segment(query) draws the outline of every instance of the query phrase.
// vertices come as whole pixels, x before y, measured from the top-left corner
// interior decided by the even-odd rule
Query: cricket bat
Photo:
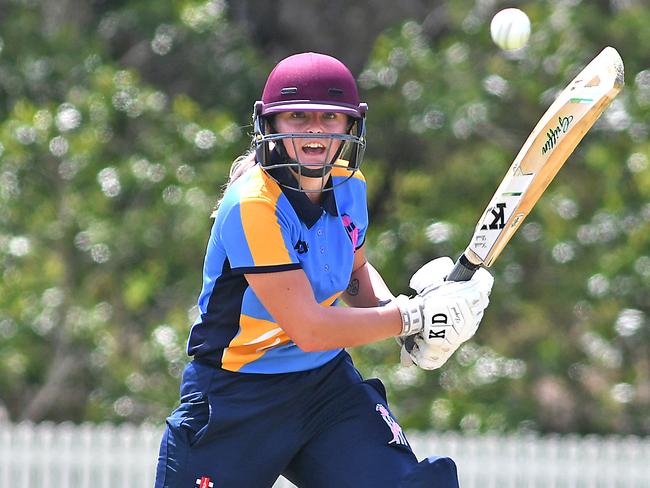
[[[523,145],[479,220],[469,244],[446,279],[452,281],[468,281],[480,266],[490,267],[517,230],[557,173],[586,133],[624,86],[624,64],[619,54],[613,47],[607,47],[592,60],[558,96],[541,118]]]

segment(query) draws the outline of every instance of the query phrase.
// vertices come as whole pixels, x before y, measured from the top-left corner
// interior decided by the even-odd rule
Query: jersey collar
[[[325,186],[329,190],[322,192],[322,199],[320,204],[312,203],[305,193],[294,189],[297,185],[297,181],[289,169],[285,167],[280,167],[269,170],[270,175],[279,182],[281,190],[303,223],[310,228],[319,220],[324,211],[333,216],[337,216],[338,212],[336,204],[334,191],[331,188],[332,184],[331,175]]]

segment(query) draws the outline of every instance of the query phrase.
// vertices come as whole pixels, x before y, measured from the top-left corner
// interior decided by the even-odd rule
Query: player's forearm
[[[319,305],[314,309],[307,312],[302,318],[303,322],[302,327],[297,328],[292,338],[300,348],[306,351],[316,351],[359,346],[398,335],[402,329],[402,323],[400,313],[396,305],[391,304],[385,307],[363,308],[324,307]]]
[[[393,296],[381,276],[371,264],[366,261],[364,265],[352,273],[348,287],[342,297],[348,306],[361,308],[370,307],[375,307],[381,302],[391,300]]]
[[[298,269],[274,273],[245,274],[245,278],[255,293],[260,299],[275,321],[300,348],[306,351],[315,351],[358,346],[400,334],[402,329],[402,317],[396,305],[392,304],[385,307],[377,307],[377,294],[381,297],[388,293],[385,284],[381,292],[378,287],[374,295],[364,295],[365,300],[373,299],[375,308],[322,306],[315,298],[314,294],[303,270]],[[370,284],[370,273],[377,273],[370,266],[365,272],[364,283]],[[365,259],[354,271],[366,268]],[[370,286],[369,290],[376,290]]]

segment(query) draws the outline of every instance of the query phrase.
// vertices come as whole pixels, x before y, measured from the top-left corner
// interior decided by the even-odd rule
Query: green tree
[[[14,419],[130,420],[161,419],[176,400],[179,374],[186,359],[183,346],[200,285],[201,256],[211,224],[209,216],[233,158],[247,146],[248,135],[242,111],[234,115],[230,108],[241,97],[252,98],[245,88],[251,82],[237,72],[254,53],[234,35],[225,46],[232,63],[205,63],[214,40],[232,33],[220,10],[188,1],[162,7],[158,2],[136,2],[118,9],[59,19],[56,25],[41,22],[49,6],[32,3],[11,6],[3,18],[1,62],[3,95],[1,133],[2,164],[0,172],[0,261],[2,269],[0,288],[0,387],[2,403]],[[205,57],[189,63],[212,105],[206,107],[174,86],[143,81],[142,73],[155,80],[156,66],[148,57],[182,57],[190,47]],[[120,53],[117,38],[127,34],[138,39],[126,53]],[[142,70],[125,66],[124,58],[140,60]],[[219,67],[199,70],[200,63]],[[140,48],[146,55],[133,54]]]

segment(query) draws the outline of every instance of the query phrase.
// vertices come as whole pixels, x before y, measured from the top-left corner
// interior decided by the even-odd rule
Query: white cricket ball
[[[498,12],[493,18],[490,25],[491,37],[496,44],[503,49],[508,50],[512,50],[522,48],[527,42],[530,36],[531,30],[531,24],[529,18],[522,10],[515,8],[508,8]]]

